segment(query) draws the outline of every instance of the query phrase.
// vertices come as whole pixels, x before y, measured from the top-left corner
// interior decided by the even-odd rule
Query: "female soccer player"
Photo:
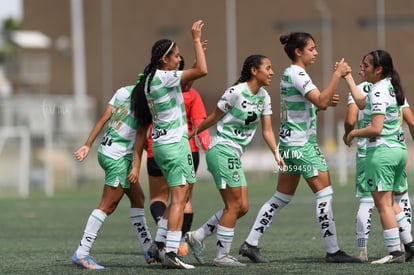
[[[153,262],[154,258],[149,255],[147,251],[152,243],[151,235],[146,223],[144,207],[144,195],[141,187],[138,181],[142,153],[145,141],[147,127],[138,127],[130,108],[130,99],[134,86],[127,86],[119,89],[111,99],[102,116],[98,121],[92,130],[87,140],[83,146],[74,153],[78,161],[82,161],[86,158],[93,143],[105,124],[109,120],[108,127],[99,147],[98,152],[98,159],[100,166],[105,170],[105,183],[101,201],[97,208],[93,210],[87,222],[82,239],[77,250],[73,253],[72,262],[77,265],[87,269],[104,269],[104,267],[96,263],[89,254],[97,236],[99,231],[107,217],[114,212],[124,194],[128,196],[131,205],[130,212],[130,220],[135,229],[144,251],[145,260],[149,263]]]
[[[357,89],[351,75],[347,76],[346,80],[355,101],[360,109],[364,108],[364,128],[351,130],[345,138],[345,144],[350,145],[353,137],[366,138],[366,166],[371,168],[365,170],[365,180],[362,185],[362,189],[371,193],[380,217],[383,230],[383,234],[389,255],[372,263],[378,264],[391,263],[405,263],[405,254],[401,249],[400,242],[402,241],[408,254],[414,252],[413,238],[410,231],[406,230],[400,231],[407,226],[408,220],[401,208],[394,200],[394,193],[404,193],[408,190],[406,172],[407,152],[401,125],[401,107],[405,102],[405,98],[398,73],[394,68],[392,59],[390,54],[383,50],[375,50],[365,56],[362,63],[362,74],[365,81],[373,84],[370,92],[366,96]]]
[[[309,33],[295,32],[280,36],[280,41],[284,46],[284,50],[293,63],[283,72],[280,83],[281,95],[281,126],[279,134],[279,150],[286,164],[286,170],[280,171],[275,193],[260,209],[249,235],[239,249],[239,253],[256,263],[268,262],[270,261],[260,254],[258,247],[258,242],[268,228],[279,211],[290,202],[298,186],[301,175],[303,176],[316,197],[316,217],[325,245],[327,262],[354,262],[359,260],[349,256],[338,247],[335,223],[333,218],[332,207],[333,190],[331,184],[327,165],[323,155],[317,143],[316,132],[317,119],[316,114],[318,109],[324,110],[330,105],[342,77],[348,74],[351,70],[347,63],[341,60],[333,74],[327,88],[320,92],[306,71],[307,66],[314,64],[318,54],[314,39]]]
[[[200,132],[218,123],[216,135],[212,139],[210,147],[206,155],[208,169],[212,174],[224,203],[225,207],[212,216],[205,224],[195,231],[188,232],[186,236],[187,241],[199,263],[203,265],[204,261],[202,253],[204,239],[216,231],[217,238],[216,256],[212,264],[218,266],[245,266],[229,254],[234,235],[234,231],[237,220],[248,212],[247,183],[240,159],[245,149],[251,143],[259,123],[261,121],[263,138],[271,150],[278,165],[283,166],[284,162],[279,154],[271,122],[271,98],[263,87],[270,84],[273,73],[270,59],[262,55],[251,55],[245,60],[239,80],[231,87],[227,89],[219,101],[214,112],[196,128],[193,134]]]
[[[185,110],[181,87],[182,83],[186,83],[207,75],[207,66],[201,36],[201,31],[204,25],[203,21],[199,20],[192,25],[193,46],[195,51],[196,61],[192,68],[182,71],[178,70],[181,59],[179,49],[175,42],[168,39],[160,39],[152,46],[151,61],[144,70],[143,81],[134,89],[132,102],[136,117],[140,125],[148,125],[152,122],[153,126],[152,133],[152,146],[154,158],[167,181],[169,187],[171,201],[164,214],[164,222],[158,224],[157,236],[166,235],[165,256],[162,265],[167,268],[191,269],[195,267],[185,263],[178,257],[177,253],[181,238],[181,231],[185,204],[191,196],[193,185],[196,180],[192,156],[189,144]],[[149,253],[159,260],[158,252],[155,245],[155,249],[150,249]]]
[[[358,251],[357,257],[364,262],[368,261],[368,240],[371,230],[372,212],[374,207],[374,201],[370,192],[363,189],[365,180],[366,160],[366,138],[357,138],[356,167],[356,175],[355,179],[356,189],[356,195],[359,199],[359,205],[356,217],[356,235]],[[350,92],[348,99],[348,105],[346,118],[344,124],[345,131],[343,140],[346,142],[346,138],[349,132],[353,130],[356,125],[358,129],[364,128],[364,111],[359,109]],[[407,219],[398,219],[401,234],[412,231],[411,224],[412,210],[408,190],[402,193],[394,193],[394,200],[399,204]],[[414,116],[407,101],[403,104],[405,105],[401,106],[402,116],[409,128],[412,139],[414,139]],[[370,92],[373,85],[368,82],[364,81],[357,85],[357,88],[366,95]],[[409,260],[412,256],[408,247],[406,249],[406,260]],[[361,64],[359,74],[364,80],[364,72]]]
[[[149,182],[150,196],[150,208],[152,216],[157,225],[160,221],[168,204],[169,192],[166,180],[154,159],[152,151],[152,139],[151,135],[148,135],[146,144],[147,152],[147,169]],[[193,82],[182,84],[182,89],[187,119],[188,131],[191,132],[207,117],[203,101],[198,91],[192,87]],[[210,136],[208,130],[205,130],[196,137],[189,138],[189,141],[193,159],[195,172],[197,172],[199,164],[199,146],[206,152],[210,143]],[[188,253],[187,243],[184,238],[186,233],[190,230],[193,219],[193,211],[191,197],[187,202],[184,210],[184,214],[182,230],[182,237],[178,251],[178,256],[186,256]],[[185,66],[183,56],[181,58],[179,70],[183,70]]]

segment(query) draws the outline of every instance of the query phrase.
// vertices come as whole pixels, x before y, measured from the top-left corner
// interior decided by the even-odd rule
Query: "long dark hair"
[[[309,39],[312,39],[314,42],[314,39],[311,34],[304,32],[292,32],[280,36],[280,41],[283,46],[284,44],[284,50],[288,57],[293,61],[295,61],[296,57],[295,53],[295,49],[298,49],[302,51],[306,45]]]
[[[374,50],[366,55],[371,55],[372,59],[372,64],[374,68],[382,67],[382,71],[381,78],[383,79],[387,77],[391,77],[391,83],[393,86],[397,101],[398,105],[400,106],[404,104],[405,98],[404,92],[401,83],[400,77],[398,73],[394,68],[393,61],[391,55],[387,51],[383,50]]]
[[[240,75],[239,79],[232,85],[235,85],[244,82],[246,82],[250,80],[252,76],[251,72],[251,68],[253,67],[259,69],[262,64],[262,60],[267,57],[263,55],[257,54],[255,55],[251,55],[246,58],[243,65]]]
[[[145,94],[145,93],[150,91],[150,84],[152,81],[156,71],[162,64],[162,57],[166,56],[170,56],[176,46],[174,42],[168,39],[162,39],[155,42],[152,48],[151,55],[151,59],[149,64],[145,68],[141,76],[138,80],[136,85],[133,90],[131,98],[131,108],[137,121],[139,125],[148,125],[152,122],[152,118],[151,114]],[[144,91],[146,82],[147,84],[147,91]]]

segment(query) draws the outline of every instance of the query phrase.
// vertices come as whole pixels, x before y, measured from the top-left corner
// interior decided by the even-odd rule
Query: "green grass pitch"
[[[206,240],[205,256],[207,264],[203,266],[198,266],[193,270],[163,270],[160,264],[145,264],[141,248],[129,220],[129,205],[126,196],[117,209],[105,222],[96,241],[91,254],[97,262],[105,266],[105,270],[99,271],[99,274],[326,274],[413,274],[414,263],[388,265],[354,264],[329,264],[324,262],[325,251],[315,216],[315,199],[305,182],[301,181],[297,193],[290,204],[275,218],[272,225],[260,242],[261,252],[271,260],[271,264],[253,264],[249,260],[238,255],[238,248],[247,236],[259,208],[273,193],[275,189],[276,174],[248,174],[249,186],[249,212],[238,221],[231,253],[248,266],[234,268],[214,267],[211,263],[215,254],[215,235]],[[8,197],[3,194],[0,199],[0,274],[82,274],[89,272],[71,265],[71,256],[79,242],[88,216],[97,205],[101,196],[102,186],[93,184],[87,187],[57,192],[53,199],[36,192],[27,199]],[[354,221],[358,202],[354,195],[354,185],[352,178],[346,186],[339,186],[333,179],[334,195],[334,213],[339,244],[344,251],[355,256],[357,252],[354,229]],[[193,201],[195,213],[193,229],[199,226],[214,213],[224,206],[213,182],[198,182],[194,190]],[[381,258],[387,254],[376,210],[373,216],[373,224],[368,248],[370,260]],[[147,207],[147,219],[154,238],[156,229]],[[185,259],[189,263],[197,264],[190,253]],[[148,186],[143,184],[146,195],[148,198]]]

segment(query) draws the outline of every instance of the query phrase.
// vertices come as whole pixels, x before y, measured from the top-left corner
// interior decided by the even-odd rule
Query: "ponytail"
[[[373,68],[382,67],[382,72],[381,77],[383,79],[387,77],[391,78],[391,83],[393,87],[397,102],[398,105],[401,106],[405,103],[405,95],[401,84],[400,77],[398,73],[394,68],[392,58],[388,52],[384,50],[376,50],[367,54],[372,56]]]
[[[155,42],[152,48],[151,55],[151,59],[149,64],[145,68],[143,74],[139,74],[138,77],[137,83],[132,92],[131,99],[131,109],[134,114],[134,116],[140,126],[148,126],[152,122],[152,118],[147,99],[145,94],[150,92],[150,84],[152,81],[158,67],[160,67],[162,63],[162,57],[171,55],[172,51],[176,46],[174,42],[168,39],[162,39]],[[147,86],[147,90],[145,92],[145,86]]]
[[[140,126],[147,126],[151,123],[152,119],[147,100],[146,98],[144,89],[145,85],[145,74],[139,74],[139,78],[132,92],[131,99],[131,109],[133,113],[135,118]]]

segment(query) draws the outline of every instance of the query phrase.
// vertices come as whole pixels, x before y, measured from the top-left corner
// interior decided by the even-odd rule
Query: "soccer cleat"
[[[399,263],[404,263],[405,261],[405,253],[402,251],[394,251],[388,255],[378,260],[371,262],[371,264],[382,264]]]
[[[183,257],[188,255],[188,246],[187,242],[183,241],[181,241],[179,246],[177,254],[179,255],[177,256]]]
[[[76,254],[76,252],[74,252],[74,254],[72,256],[72,263],[80,267],[82,267],[86,269],[97,270],[104,269],[104,266],[102,266],[96,263],[90,255],[89,257],[89,255],[83,258],[78,258]]]
[[[196,259],[200,264],[204,264],[205,263],[203,255],[203,251],[204,247],[205,247],[203,242],[198,240],[194,237],[194,232],[191,231],[186,233],[185,238],[188,244],[192,250],[193,254]]]
[[[337,252],[333,253],[327,253],[326,258],[326,262],[335,263],[361,263],[361,260],[358,258],[347,255],[344,251],[338,250]]]
[[[145,261],[149,264],[150,264],[156,261],[155,258],[154,258],[146,251],[144,251],[144,255]]]
[[[174,252],[170,252],[165,254],[165,257],[162,263],[162,265],[164,268],[171,269],[193,269],[196,268],[192,265],[184,263],[180,257],[175,253]]]
[[[246,265],[240,262],[234,257],[230,255],[226,255],[220,258],[215,258],[213,261],[213,265],[217,266],[230,267],[242,267],[246,266]]]
[[[260,249],[256,246],[249,245],[247,242],[244,242],[241,246],[239,250],[239,255],[241,255],[245,257],[248,257],[252,262],[257,263],[269,263],[270,261],[260,254]]]
[[[148,252],[149,257],[153,258],[156,262],[161,262],[160,253],[160,249],[157,243],[157,242],[154,241],[150,246],[148,249],[147,254]]]
[[[407,244],[404,244],[405,256],[405,260],[406,262],[412,260],[412,259],[414,255],[414,242],[411,242]]]
[[[360,247],[358,253],[357,258],[359,258],[361,262],[366,262],[368,261],[367,248],[365,247]]]

